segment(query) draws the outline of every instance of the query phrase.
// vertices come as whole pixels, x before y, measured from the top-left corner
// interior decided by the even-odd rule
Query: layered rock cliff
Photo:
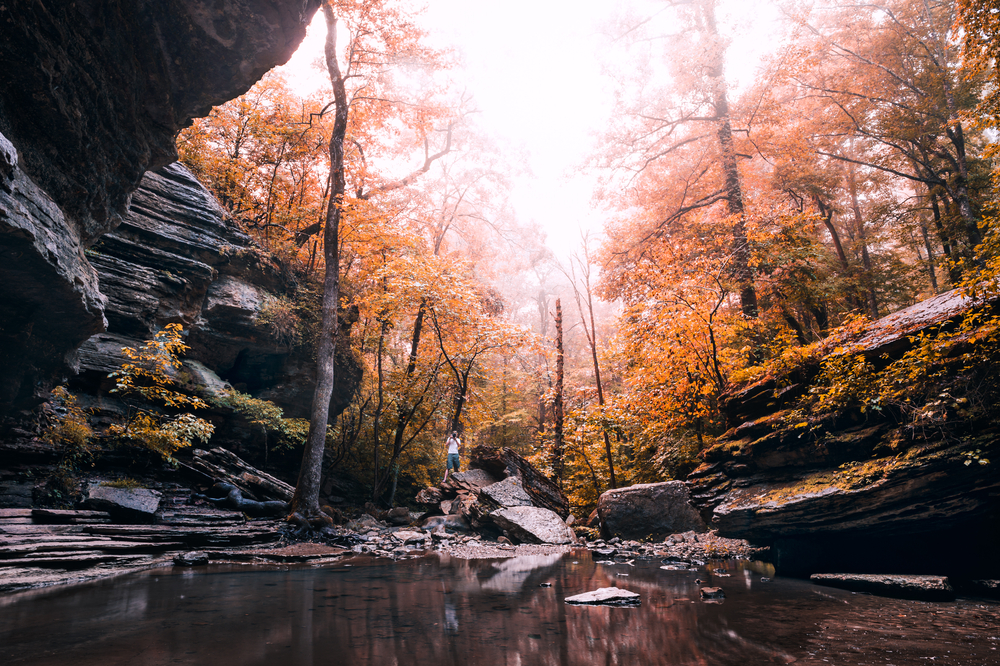
[[[181,323],[187,333],[187,375],[200,384],[221,382],[274,401],[290,416],[307,417],[315,380],[310,348],[294,345],[260,317],[274,299],[293,297],[296,287],[295,277],[271,255],[257,247],[249,236],[239,230],[217,202],[185,167],[176,163],[145,175],[119,228],[106,234],[86,254],[97,273],[100,291],[107,296],[107,331],[89,337],[72,356],[80,374],[72,383],[93,394],[123,362],[122,346],[138,347],[167,323]],[[361,368],[347,341],[354,318],[351,310],[341,315],[343,341],[338,346],[336,382],[330,414],[337,415],[348,405],[360,380]]]
[[[105,300],[84,250],[118,225],[144,172],[176,160],[174,140],[177,131],[216,105],[242,94],[270,68],[287,60],[304,35],[306,25],[319,6],[319,0],[165,0],[161,2],[84,0],[30,0],[0,4],[0,284],[0,367],[0,414],[30,403],[35,384],[62,366],[65,354],[105,326]]]
[[[872,376],[900,358],[918,342],[949,332],[976,307],[988,314],[995,313],[957,292],[949,292],[873,323],[841,339],[830,340],[824,355],[730,392],[725,403],[730,419],[738,424],[703,454],[704,463],[688,477],[693,501],[721,535],[773,545],[780,569],[803,573],[828,570],[912,571],[922,573],[950,570],[996,569],[993,553],[1000,542],[1000,464],[996,445],[1000,428],[993,402],[997,397],[994,353],[982,357],[982,364],[958,374],[948,372],[945,358],[937,376],[924,383],[931,392],[910,396],[896,404],[855,403],[836,409],[804,411],[800,407],[810,392],[825,391],[819,361],[839,356],[868,364]],[[948,352],[953,357],[992,342],[975,339],[982,330],[971,326]]]
[[[107,376],[125,362],[122,347],[138,348],[169,322],[183,325],[189,349],[177,378],[185,391],[207,395],[213,391],[230,386],[277,403],[288,417],[307,417],[316,378],[311,348],[277,333],[261,315],[270,301],[295,296],[297,277],[238,228],[214,198],[183,165],[174,163],[144,176],[119,227],[105,235],[84,254],[94,273],[98,292],[104,297],[107,330],[90,335],[70,356],[70,361],[55,378],[67,384],[98,427],[122,418],[129,408],[108,390],[115,385]],[[34,416],[8,419],[0,431],[0,506],[32,506],[33,468],[53,463],[57,451],[39,441]],[[288,469],[276,470],[273,451],[269,462],[260,431],[223,407],[202,414],[217,427],[211,446],[230,446],[258,465],[263,464],[293,480],[298,461],[295,456],[283,461]],[[341,315],[341,340],[338,346],[335,385],[330,414],[335,416],[348,406],[361,380],[362,368],[347,339],[357,312],[349,309]]]

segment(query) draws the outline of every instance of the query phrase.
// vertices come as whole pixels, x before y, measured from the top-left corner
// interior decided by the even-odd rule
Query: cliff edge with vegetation
[[[821,570],[829,566],[878,570],[890,566],[892,570],[961,567],[967,572],[990,566],[990,553],[995,553],[1000,482],[996,452],[1000,323],[997,300],[950,291],[874,322],[848,327],[828,340],[785,354],[754,382],[731,389],[722,404],[732,422],[739,423],[702,454],[703,463],[689,477],[693,500],[722,535],[771,544],[785,570]]]

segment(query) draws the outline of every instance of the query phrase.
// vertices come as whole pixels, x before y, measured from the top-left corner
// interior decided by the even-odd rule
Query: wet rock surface
[[[897,598],[931,601],[949,601],[955,599],[955,592],[946,576],[914,575],[841,574],[813,574],[810,578],[811,582],[847,590]]]
[[[173,556],[173,564],[180,566],[200,566],[207,565],[210,559],[208,553],[201,551],[190,551]]]
[[[598,605],[621,606],[630,606],[639,605],[641,602],[639,594],[634,592],[615,587],[607,587],[565,598],[565,603],[577,605]]]

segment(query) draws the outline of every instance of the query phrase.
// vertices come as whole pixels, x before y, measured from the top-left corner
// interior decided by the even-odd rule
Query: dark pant
[[[447,460],[446,469],[449,470],[459,471],[460,459],[459,454],[455,453],[448,453]]]

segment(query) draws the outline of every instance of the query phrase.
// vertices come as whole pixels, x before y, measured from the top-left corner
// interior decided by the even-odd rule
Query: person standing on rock
[[[442,482],[447,482],[449,472],[453,469],[458,473],[460,466],[460,458],[459,449],[461,442],[456,431],[452,431],[446,442],[447,448],[447,452],[446,473]]]

